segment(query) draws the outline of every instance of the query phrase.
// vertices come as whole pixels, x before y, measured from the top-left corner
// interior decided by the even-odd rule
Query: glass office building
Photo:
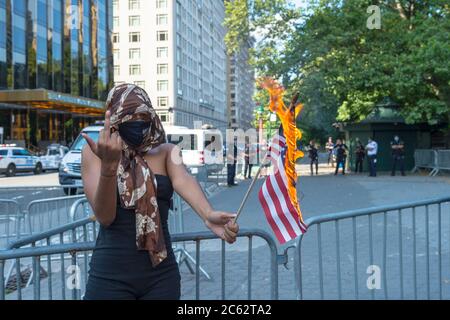
[[[102,116],[104,104],[107,94],[113,83],[111,39],[112,21],[112,0],[0,0],[0,129],[3,134],[3,142],[23,144],[28,147],[37,147],[54,142],[70,143],[82,128]]]

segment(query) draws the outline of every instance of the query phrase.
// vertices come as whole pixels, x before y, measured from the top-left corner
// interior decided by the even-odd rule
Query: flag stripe
[[[287,180],[285,172],[284,167],[285,166],[281,165],[279,167],[278,175],[276,175],[278,179],[279,184],[282,189],[282,193],[285,194],[289,195],[287,185]],[[303,233],[305,233],[307,228],[305,224],[299,219],[299,213],[298,213],[296,208],[293,206],[289,196],[287,196],[287,200],[288,204],[290,210],[289,211],[296,219],[300,224],[302,228]]]
[[[280,205],[281,203],[283,211],[286,215],[286,217],[296,234],[296,236],[302,233],[301,226],[299,220],[299,216],[297,211],[292,204],[286,189],[283,190],[284,184],[280,182],[281,178],[279,173],[274,176],[275,181],[277,182],[272,185],[277,196],[280,200]]]
[[[267,187],[270,194],[271,199],[275,206],[277,212],[284,213],[279,215],[279,216],[291,238],[295,238],[299,235],[300,231],[298,224],[293,220],[291,215],[290,215],[288,210],[286,206],[286,199],[284,195],[277,192],[276,187],[276,183],[272,183],[272,177],[267,178]],[[291,216],[291,218],[289,221],[289,216]]]
[[[268,192],[267,186],[265,182],[262,189],[263,193],[263,194],[269,209],[270,214],[280,231],[283,236],[285,242],[289,241],[291,238],[284,225],[280,219],[280,217],[277,213],[276,207],[274,205]]]
[[[279,193],[283,195],[287,208],[285,212],[287,213],[287,216],[291,223],[294,224],[300,228],[300,233],[305,233],[306,229],[304,225],[300,219],[299,218],[299,214],[296,209],[293,205],[289,197],[288,191],[280,173],[279,173],[274,176],[277,180],[277,186],[279,189]]]
[[[285,243],[286,241],[271,215],[270,210],[263,194],[262,189],[261,189],[259,193],[259,199],[261,203],[264,210],[265,215],[277,238],[280,243]]]
[[[270,146],[268,155],[273,165],[274,170],[264,182],[258,195],[260,201],[267,219],[279,242],[283,244],[306,232],[307,226],[300,219],[300,213],[296,207],[292,203],[289,192],[284,160],[286,150],[288,147],[286,143],[286,139],[283,135],[281,127],[279,133],[274,137]]]

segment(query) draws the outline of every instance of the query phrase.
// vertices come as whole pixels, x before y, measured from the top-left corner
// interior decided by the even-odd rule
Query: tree
[[[330,133],[334,120],[357,122],[365,119],[378,103],[388,97],[399,104],[401,112],[408,123],[426,122],[433,124],[443,121],[450,122],[450,10],[448,0],[314,0],[300,12],[294,9],[285,1],[263,1],[266,5],[247,15],[250,21],[245,32],[262,27],[268,18],[267,30],[253,52],[253,62],[260,74],[277,78],[288,90],[300,92],[300,100],[306,105],[300,119],[300,125],[307,130]],[[381,11],[381,29],[367,29],[367,21],[370,15],[367,10],[371,4],[378,5]],[[229,16],[228,21],[234,21],[228,40],[230,51],[239,40],[238,23]],[[283,12],[277,17],[269,17],[271,12]],[[226,10],[233,11],[229,3]]]
[[[290,77],[293,82],[297,82],[301,92],[312,81],[320,75],[323,79],[320,91],[331,95],[337,100],[338,108],[337,119],[343,121],[359,121],[365,118],[383,98],[390,97],[401,106],[401,111],[408,123],[426,122],[434,124],[443,119],[448,120],[450,107],[450,45],[449,37],[450,25],[448,2],[441,0],[418,1],[414,0],[397,0],[375,1],[381,8],[382,26],[381,30],[370,30],[365,27],[368,16],[366,12],[369,1],[358,0],[334,1],[320,1],[312,8],[313,12],[297,30],[287,46],[290,50],[288,58],[297,57],[296,61],[292,64],[285,60],[292,69],[286,72],[301,74],[296,78]]]

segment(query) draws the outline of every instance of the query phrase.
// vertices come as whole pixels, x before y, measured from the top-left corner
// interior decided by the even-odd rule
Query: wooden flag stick
[[[266,162],[269,154],[269,151],[268,150],[262,162],[247,191],[245,195],[237,212],[237,215],[235,221],[236,222],[241,214],[244,207],[257,181],[261,174],[261,172],[264,166],[266,166]]]

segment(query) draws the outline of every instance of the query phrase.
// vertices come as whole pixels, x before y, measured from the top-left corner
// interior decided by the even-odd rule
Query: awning
[[[81,97],[61,93],[43,89],[28,90],[8,90],[0,91],[0,103],[23,105],[35,108],[35,109],[54,110],[70,113],[97,116],[102,116],[104,113],[104,109],[105,103],[102,101]]]

